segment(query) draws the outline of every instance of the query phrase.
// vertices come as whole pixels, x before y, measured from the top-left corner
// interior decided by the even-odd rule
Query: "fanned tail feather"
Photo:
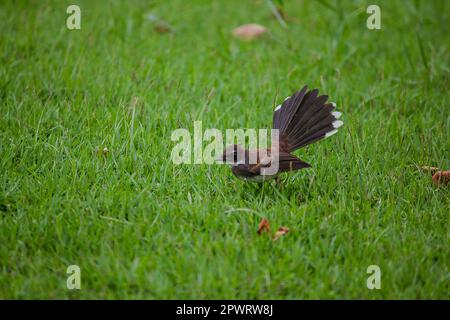
[[[273,118],[273,129],[280,129],[280,148],[287,152],[291,152],[312,143],[332,135],[337,132],[337,129],[344,123],[339,120],[341,113],[333,111],[335,108],[335,103],[326,103],[328,96],[324,95],[318,96],[318,89],[307,91],[307,85],[284,101],[280,107],[276,107]]]

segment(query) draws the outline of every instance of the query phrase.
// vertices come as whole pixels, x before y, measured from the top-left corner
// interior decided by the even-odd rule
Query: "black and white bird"
[[[219,160],[230,165],[233,173],[236,177],[249,181],[260,182],[275,177],[283,172],[288,172],[310,167],[311,166],[291,153],[294,151],[317,141],[334,135],[343,124],[340,118],[341,112],[334,111],[336,107],[336,103],[327,103],[328,95],[320,95],[317,89],[308,91],[306,86],[288,98],[273,111],[273,129],[278,129],[279,135],[278,142],[272,142],[272,147],[263,150],[259,149],[248,150],[239,145],[228,146]],[[272,167],[277,160],[277,172],[267,169]],[[257,161],[249,161],[254,158]]]

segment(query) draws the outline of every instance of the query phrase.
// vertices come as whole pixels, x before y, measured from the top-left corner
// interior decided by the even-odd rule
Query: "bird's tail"
[[[328,96],[324,95],[318,97],[318,89],[307,91],[307,86],[287,98],[280,106],[275,109],[273,119],[273,129],[279,129],[280,144],[280,148],[288,153],[312,143],[335,134],[343,122],[339,120],[341,113],[334,111],[335,107],[335,103],[326,103]]]

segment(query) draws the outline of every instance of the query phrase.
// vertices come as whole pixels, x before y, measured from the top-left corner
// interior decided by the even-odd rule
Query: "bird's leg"
[[[266,194],[265,196],[266,192],[266,188],[267,182],[264,182],[260,183],[261,190],[260,194],[261,192],[261,201],[265,198]]]
[[[259,194],[262,188],[262,183],[247,183],[247,184],[250,189],[251,190],[258,194]]]
[[[275,181],[278,188],[280,185],[280,179],[281,181],[279,174],[275,179]]]
[[[260,183],[257,183],[257,191],[260,192],[263,190],[264,182]]]
[[[284,185],[281,180],[281,176],[279,174],[275,179],[276,185],[280,190],[281,188],[281,191],[284,191]]]

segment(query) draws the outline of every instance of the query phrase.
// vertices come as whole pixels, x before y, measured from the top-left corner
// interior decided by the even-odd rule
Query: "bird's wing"
[[[279,163],[278,168],[278,172],[282,172],[291,171],[297,170],[310,167],[310,165],[297,157],[289,153],[280,150],[278,160]],[[254,174],[260,174],[262,168],[267,168],[272,166],[272,162],[262,163],[261,161],[254,165],[249,165],[249,171]],[[275,159],[272,161],[276,161],[276,157]]]
[[[279,155],[279,172],[281,172],[292,171],[301,169],[311,167],[311,165],[303,161],[297,157],[289,153],[285,152],[280,152]]]

